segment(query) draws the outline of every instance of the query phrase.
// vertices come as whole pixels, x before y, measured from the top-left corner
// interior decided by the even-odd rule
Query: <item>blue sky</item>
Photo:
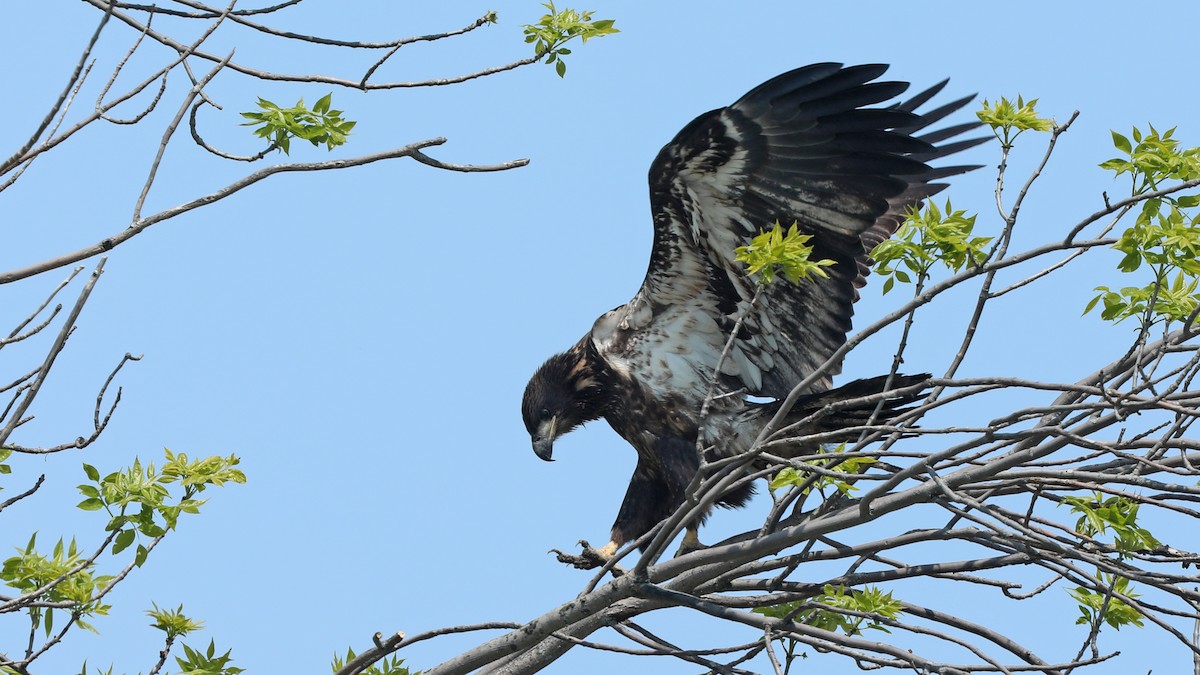
[[[238,454],[250,483],[222,490],[113,595],[114,616],[96,622],[102,636],[76,634],[36,672],[66,672],[83,661],[132,673],[150,668],[161,644],[141,610],[183,603],[212,636],[252,673],[324,672],[332,652],[369,646],[370,635],[482,621],[531,619],[575,595],[590,577],[556,564],[546,549],[604,541],[634,463],[634,453],[600,422],[559,441],[553,466],[535,459],[519,415],[519,397],[534,367],[579,339],[598,314],[626,301],[640,285],[651,241],[645,173],[658,149],[695,115],[727,104],[772,75],[815,61],[892,63],[889,76],[925,86],[950,76],[947,95],[1039,97],[1039,110],[1060,120],[1082,111],[1028,202],[1018,244],[1044,241],[1100,207],[1100,193],[1125,190],[1095,165],[1113,155],[1108,129],[1177,125],[1185,143],[1200,145],[1200,98],[1182,61],[1200,13],[1191,2],[1086,4],[927,2],[613,2],[589,5],[623,32],[576,49],[564,80],[543,64],[450,88],[360,94],[334,89],[334,104],[359,122],[350,144],[332,156],[363,154],[439,135],[450,139],[430,156],[464,164],[531,158],[530,166],[501,174],[451,174],[402,160],[339,172],[279,176],[224,201],[157,226],[116,250],[19,443],[51,445],[88,432],[96,389],[125,351],[146,356],[119,376],[125,398],[108,432],[86,453],[16,460],[5,490],[20,488],[44,471],[47,486],[0,518],[0,546],[75,535],[85,544],[97,541],[102,517],[72,510],[84,460],[105,471],[160,457],[163,446],[192,455]],[[96,128],[37,162],[16,187],[1,195],[6,231],[0,268],[7,271],[96,241],[123,229],[161,133],[182,95],[176,80],[158,112],[142,126]],[[525,57],[520,26],[542,14],[533,0],[476,3],[308,2],[288,15],[289,29],[376,40],[456,28],[495,8],[501,22],[457,41],[405,47],[376,77],[395,80],[450,75]],[[1117,356],[1126,332],[1077,315],[1108,269],[1082,266],[1067,272],[1052,292],[1016,293],[995,305],[969,373],[1074,379]],[[99,14],[81,2],[15,5],[0,29],[8,60],[0,119],[10,148],[18,145],[58,91]],[[203,113],[206,138],[233,152],[259,149],[235,115],[261,96],[283,103],[320,98],[330,87],[254,83],[222,74],[209,90],[226,111]],[[165,208],[219,188],[246,170],[197,153],[182,136],[170,147],[147,210]],[[213,51],[237,45],[237,60],[274,70],[360,74],[372,57],[270,47],[246,31],[229,31]],[[997,603],[995,610],[1047,656],[1067,658],[1051,645],[1081,640],[1070,603],[1063,597],[1042,604]],[[1184,651],[1147,630],[1119,636],[1129,660],[1091,672],[1179,672],[1191,663]],[[959,339],[938,340],[963,320],[952,300],[917,338],[906,368],[938,372]],[[693,668],[662,660],[629,661],[576,649],[549,672],[694,672]],[[979,212],[980,233],[995,229],[994,174],[986,168],[954,182],[954,205]],[[0,307],[11,324],[66,275],[59,270],[0,290]],[[97,74],[77,103],[83,111],[134,36],[115,25],[99,44]],[[684,642],[753,640],[677,614],[649,624],[687,630]],[[415,668],[431,666],[481,639],[469,636],[417,645],[406,656]],[[848,374],[885,372],[893,346],[884,336],[850,356]],[[706,540],[747,525],[767,509],[760,499],[743,515],[719,513]],[[859,326],[901,301],[873,285],[858,308]],[[35,351],[6,350],[1,381],[32,367]],[[1023,177],[1041,151],[1034,142],[1016,151],[1013,173]],[[971,151],[970,162],[995,165],[995,145]],[[292,160],[326,160],[326,151],[295,147]],[[163,55],[148,48],[143,69]]]

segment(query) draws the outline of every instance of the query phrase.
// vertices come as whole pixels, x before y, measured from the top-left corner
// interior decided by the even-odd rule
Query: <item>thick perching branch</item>
[[[1016,462],[1011,453],[1000,453],[994,462],[997,468],[968,466],[902,492],[880,497],[873,513],[865,516],[850,503],[824,514],[778,530],[768,537],[742,538],[739,542],[718,544],[705,551],[649,568],[646,573],[647,578],[676,589],[676,594],[654,592],[657,599],[671,598],[682,604],[728,620],[768,627],[774,635],[787,636],[875,663],[898,665],[896,658],[912,667],[953,667],[963,672],[996,670],[989,658],[977,666],[966,664],[938,664],[888,648],[877,657],[864,650],[864,641],[823,634],[817,644],[813,632],[771,623],[766,619],[719,609],[717,603],[700,600],[696,593],[712,594],[730,591],[746,591],[749,587],[736,583],[745,574],[757,574],[763,572],[757,561],[768,560],[784,548],[817,538],[821,532],[849,532],[858,523],[864,523],[920,502],[937,503],[942,499],[961,501],[984,518],[977,522],[987,528],[969,527],[963,534],[988,549],[1002,551],[1004,555],[976,565],[960,565],[957,569],[979,571],[1022,567],[1034,562],[1056,573],[1067,572],[1067,578],[1084,580],[1085,573],[1079,562],[1086,562],[1129,573],[1124,567],[1112,567],[1108,552],[1079,550],[1069,537],[1059,542],[1045,538],[1026,528],[1011,529],[1017,522],[1004,517],[993,523],[977,497],[971,496],[979,484],[981,495],[996,491],[987,484],[997,477],[1008,475],[1000,468],[1005,465],[1016,466],[1026,463],[1025,458]],[[880,541],[867,547],[870,558],[879,558],[883,551],[924,542],[936,543],[944,540],[950,530],[927,530],[914,536]],[[1027,456],[1037,456],[1064,447],[1058,440],[1072,436],[1056,421],[1054,428],[1044,429],[1030,438],[1042,438],[1045,445],[1023,449]],[[976,634],[987,630],[975,622],[947,615],[931,609],[913,609],[920,616],[946,625],[948,629],[963,630]],[[1066,666],[1064,662],[1040,661],[1023,647],[997,639],[992,642],[1003,642],[1006,649],[1035,660],[1012,670],[1038,670],[1042,672],[1061,672]],[[914,577],[943,575],[954,570],[953,565],[935,566],[901,566],[897,568]],[[432,672],[466,672],[456,660]],[[1116,420],[1112,415],[1078,433],[1087,433]],[[1049,471],[1061,477],[1072,476],[1074,470],[1067,465]],[[940,464],[953,465],[956,457],[948,456],[938,463],[926,465],[934,472]],[[507,660],[505,672],[524,672],[519,663]],[[1009,478],[1004,483],[1015,490],[1030,483]],[[1174,580],[1181,583],[1195,582],[1195,576],[1181,575]],[[975,383],[938,382],[949,387],[974,385]],[[1114,363],[1107,371],[1120,372],[1123,363]],[[1031,547],[1045,557],[1032,556],[1026,551]],[[985,444],[994,430],[983,430]],[[586,596],[581,601],[592,602],[603,598]],[[1089,662],[1096,662],[1112,657],[1104,654]],[[1077,561],[1063,568],[1060,563],[1069,559]],[[621,586],[623,578],[608,585],[613,588]],[[957,644],[961,639],[947,636],[947,640]],[[954,519],[960,518],[963,512],[956,509]],[[1149,612],[1149,606],[1138,603],[1139,607]],[[820,582],[810,584],[809,588],[819,588]],[[1004,448],[1008,442],[1002,441],[996,448]],[[1138,464],[1132,458],[1126,466]],[[830,579],[846,583],[849,579]]]

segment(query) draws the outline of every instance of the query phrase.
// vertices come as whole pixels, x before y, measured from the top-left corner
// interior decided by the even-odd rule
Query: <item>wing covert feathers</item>
[[[790,71],[757,86],[732,105],[697,117],[660,151],[649,172],[655,239],[645,282],[633,300],[598,320],[592,336],[609,360],[642,374],[651,390],[702,400],[738,314],[754,294],[754,282],[734,258],[734,249],[777,221],[813,235],[814,257],[835,259],[827,279],[772,283],[748,318],[722,368],[721,383],[727,390],[743,387],[751,394],[780,397],[827,360],[843,344],[850,329],[853,304],[869,270],[868,251],[897,230],[906,210],[945,188],[938,180],[977,168],[966,164],[932,168],[928,163],[980,144],[987,138],[960,138],[980,125],[967,123],[929,129],[971,101],[964,97],[922,114],[916,111],[944,88],[945,80],[898,103],[881,105],[906,91],[908,83],[879,80],[888,66],[820,63]],[[839,363],[812,389],[827,390]]]

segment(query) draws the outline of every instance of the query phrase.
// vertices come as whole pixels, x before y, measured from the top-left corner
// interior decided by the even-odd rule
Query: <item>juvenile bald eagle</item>
[[[780,400],[842,347],[851,327],[852,305],[869,272],[867,252],[896,231],[905,210],[946,187],[933,181],[978,167],[968,166],[932,168],[926,163],[983,142],[982,138],[945,142],[979,125],[971,122],[928,132],[926,128],[968,103],[970,96],[921,114],[914,111],[942,89],[945,81],[902,102],[871,108],[906,91],[908,83],[877,80],[888,66],[820,63],[793,70],[759,85],[730,106],[705,113],[688,124],[658,154],[649,171],[654,238],[646,280],[630,302],[602,315],[576,345],[546,361],[534,374],[523,396],[522,413],[536,456],[550,462],[554,440],[585,422],[602,418],[638,452],[637,464],[602,556],[608,557],[623,543],[637,539],[676,510],[698,468],[697,441],[716,459],[745,452],[780,406],[777,402],[755,402],[740,394],[717,398],[703,419],[699,413],[715,377],[718,394],[734,392]],[[811,236],[812,260],[833,259],[826,279],[772,282],[746,317],[723,362],[720,357],[737,319],[754,295],[755,283],[733,252],[775,221],[797,225]],[[830,390],[841,363],[836,363],[810,386],[791,414],[796,420],[831,403],[881,393],[886,378],[862,380]],[[815,431],[861,424],[875,405],[826,417]],[[719,505],[743,506],[753,491],[747,486],[721,496]],[[920,378],[900,378],[892,387],[911,385]],[[694,522],[685,541],[696,544]],[[886,405],[885,413],[912,397]]]

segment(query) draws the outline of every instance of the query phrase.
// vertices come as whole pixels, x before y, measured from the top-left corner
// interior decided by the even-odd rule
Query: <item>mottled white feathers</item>
[[[939,148],[912,135],[965,103],[959,100],[924,118],[911,110],[940,90],[941,84],[904,103],[875,108],[867,107],[897,96],[908,84],[872,81],[887,69],[879,65],[844,68],[839,64],[817,64],[780,75],[749,92],[730,107],[706,113],[687,125],[659,154],[649,171],[655,238],[646,279],[632,301],[599,319],[591,334],[599,352],[616,370],[633,376],[657,398],[681,398],[700,407],[737,318],[755,293],[755,282],[734,258],[734,250],[777,221],[813,235],[814,257],[835,259],[828,279],[773,283],[745,323],[719,370],[722,391],[744,388],[749,394],[780,397],[827,360],[845,341],[857,292],[867,268],[869,246],[893,233],[903,210],[944,187],[928,181],[974,168],[965,166],[931,170],[926,161],[980,142],[982,138]],[[825,390],[841,366],[835,363],[812,389]],[[937,136],[940,141],[975,126],[961,125]]]

